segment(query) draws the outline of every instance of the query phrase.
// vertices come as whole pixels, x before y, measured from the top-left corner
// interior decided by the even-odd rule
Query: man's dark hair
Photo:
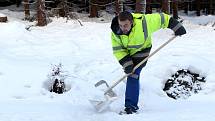
[[[127,11],[125,11],[121,12],[118,16],[118,20],[120,21],[124,21],[128,20],[132,22],[133,21],[133,17],[131,13]]]

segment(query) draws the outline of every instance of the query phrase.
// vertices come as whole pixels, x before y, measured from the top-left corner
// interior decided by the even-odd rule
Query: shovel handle
[[[104,95],[105,95],[117,85],[127,77],[132,74],[127,74],[122,77],[111,86],[105,91]]]
[[[167,41],[164,43],[154,51],[147,57],[134,67],[132,73],[134,73],[134,71],[138,68],[151,57],[155,54],[165,46],[177,37],[178,36],[174,36],[172,37]]]
[[[161,49],[173,40],[178,36],[174,36],[172,37],[158,48],[147,57],[134,67],[132,73],[128,74],[126,74],[117,81],[105,91],[104,95],[105,93],[105,95],[117,85],[127,77],[130,75],[132,75],[137,68],[138,68],[151,57],[155,54]]]

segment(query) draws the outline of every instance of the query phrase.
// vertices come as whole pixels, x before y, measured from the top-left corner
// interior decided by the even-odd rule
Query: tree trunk
[[[57,6],[59,9],[59,16],[62,17],[69,17],[69,6],[67,4],[67,0],[61,0],[61,1]]]
[[[173,7],[172,6],[173,9],[173,18],[178,19],[178,1],[176,0],[171,1],[174,3],[172,3]]]
[[[151,4],[152,0],[146,0],[146,14],[151,14],[152,12]]]
[[[19,7],[22,1],[20,0],[16,0],[16,7]]]
[[[30,18],[30,13],[29,4],[29,0],[24,0],[24,8],[25,16],[25,20],[29,20]]]
[[[201,5],[200,0],[197,0],[196,4],[197,10],[196,12],[197,16],[200,16],[200,9]]]
[[[162,0],[162,12],[169,14],[169,7],[168,0]]]
[[[182,3],[184,4],[184,13],[187,14],[188,14],[188,3],[186,2]]]
[[[210,14],[214,14],[214,13],[213,0],[210,0],[209,3],[209,10],[210,8],[209,13]]]
[[[119,15],[119,13],[123,11],[123,2],[120,1],[122,0],[116,0],[115,3],[115,10],[116,10],[115,14],[118,15]]]
[[[96,3],[97,5],[97,0],[90,0],[90,16],[88,17],[98,17],[98,12],[97,7]]]
[[[46,17],[45,10],[45,5],[44,0],[38,0],[37,9],[37,18],[38,22],[37,25],[39,26],[43,26],[47,25]]]
[[[120,0],[115,0],[115,15],[119,15],[120,11],[120,5],[118,4],[120,4],[119,1]]]
[[[135,12],[138,13],[142,13],[143,9],[143,0],[136,0]]]

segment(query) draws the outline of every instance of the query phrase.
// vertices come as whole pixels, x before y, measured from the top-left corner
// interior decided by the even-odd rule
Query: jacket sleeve
[[[112,43],[113,53],[116,58],[123,67],[124,69],[129,67],[133,66],[133,62],[132,59],[129,54],[127,49],[125,48],[124,47],[121,42],[119,36],[115,35],[112,31],[111,35]]]
[[[112,45],[113,53],[116,58],[118,61],[121,60],[121,59],[129,54],[127,49],[125,48],[124,47],[122,44],[118,35],[115,35],[112,31],[111,35]]]
[[[168,15],[164,13],[155,13],[153,14],[146,14],[145,17],[147,25],[147,27],[149,35],[150,35],[154,32],[162,28],[167,28],[169,24],[169,20],[171,16]]]

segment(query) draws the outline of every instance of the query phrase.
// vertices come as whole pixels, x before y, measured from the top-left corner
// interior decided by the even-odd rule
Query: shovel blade
[[[97,112],[101,112],[109,107],[110,104],[117,99],[117,94],[112,90],[113,89],[109,87],[108,83],[104,80],[101,80],[95,84],[95,87],[99,87],[101,85],[105,84],[107,89],[106,90],[104,94],[105,98],[106,99],[102,101],[96,100],[89,100],[89,101],[93,106],[96,110]]]
[[[118,95],[111,89],[110,88],[108,84],[105,80],[101,80],[99,81],[95,84],[95,87],[98,87],[102,85],[103,84],[105,84],[107,88],[106,90],[109,90],[105,92],[105,95],[108,95],[110,97],[115,97]]]
[[[106,99],[103,101],[93,100],[89,100],[89,102],[93,105],[97,112],[101,112],[108,108],[111,103],[117,99],[117,97],[110,97],[106,96]]]
[[[115,97],[117,97],[117,95],[112,89],[110,90],[106,92],[105,91],[105,95],[106,95],[112,98]]]

